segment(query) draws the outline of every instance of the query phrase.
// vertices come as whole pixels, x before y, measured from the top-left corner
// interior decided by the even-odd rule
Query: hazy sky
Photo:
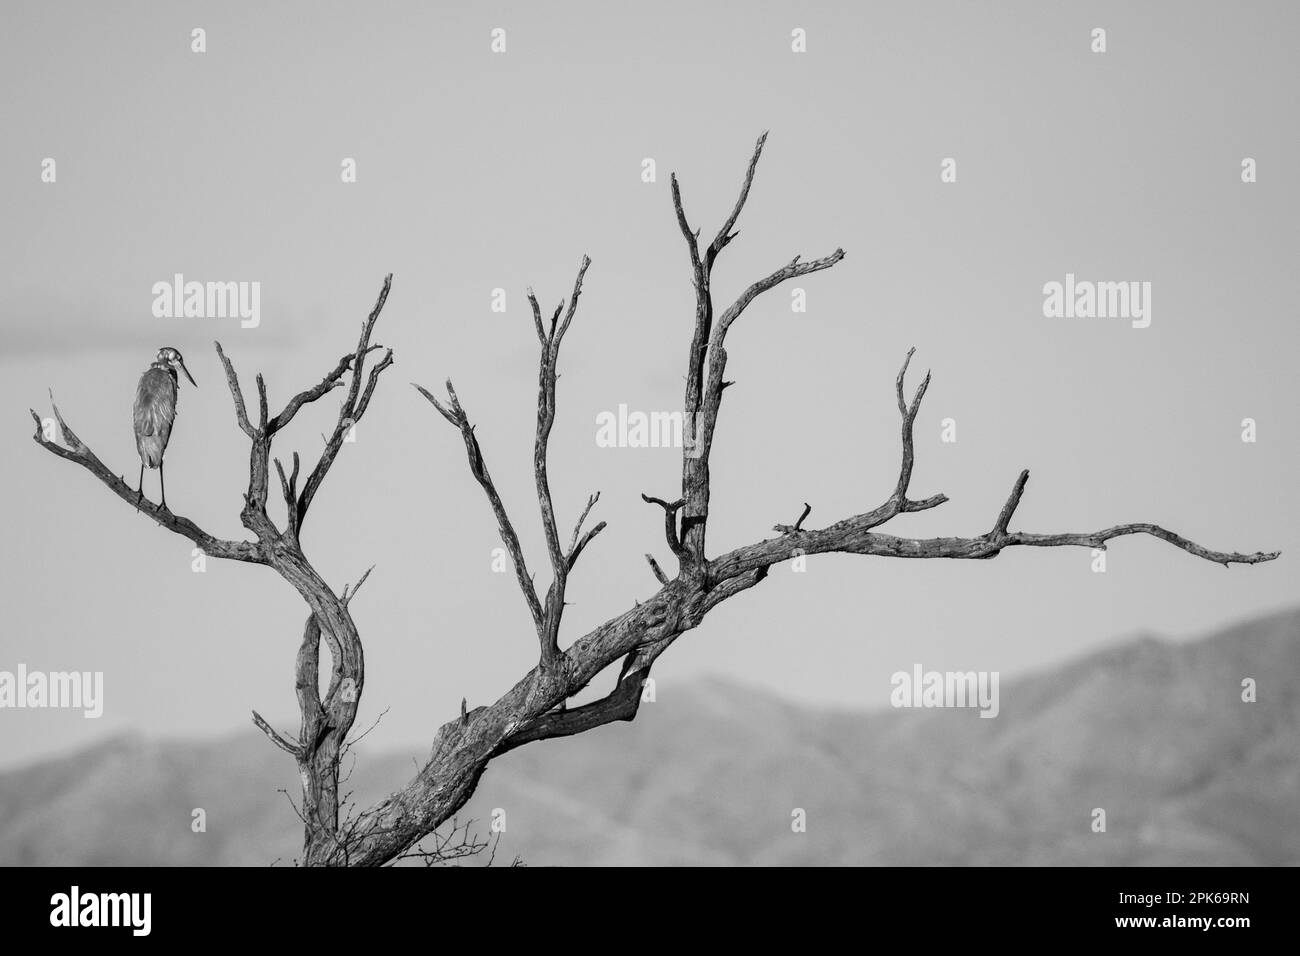
[[[535,661],[536,641],[512,574],[492,573],[496,527],[454,432],[409,386],[453,377],[540,580],[548,579],[531,473],[537,346],[523,290],[531,284],[549,308],[567,292],[582,254],[594,260],[563,356],[550,473],[564,535],[591,491],[608,526],[573,575],[563,643],[654,592],[644,551],[671,567],[659,515],[638,494],[677,497],[677,451],[596,447],[594,422],[601,411],[679,409],[693,310],[688,259],[672,213],[667,175],[679,172],[689,218],[709,238],[732,205],[756,135],[772,131],[748,207],[714,277],[720,301],[795,256],[848,252],[836,269],[802,280],[809,310],[792,314],[789,285],[752,304],[729,336],[728,390],[713,460],[712,553],[760,539],[811,501],[813,527],[877,506],[891,492],[900,456],[892,382],[908,346],[935,376],[917,423],[916,497],[945,492],[952,502],[890,526],[906,536],[986,532],[1022,466],[1033,473],[1014,526],[1047,533],[1153,520],[1220,550],[1282,549],[1281,561],[1226,570],[1146,538],[1116,541],[1099,575],[1086,549],[1015,549],[990,562],[914,562],[822,555],[800,575],[786,565],[683,637],[655,668],[661,703],[678,683],[712,671],[811,702],[883,707],[892,672],[913,666],[1023,673],[1146,629],[1181,638],[1295,601],[1300,456],[1296,455],[1297,7],[1289,3],[679,3],[57,4],[9,2],[0,34],[0,260],[7,520],[0,669],[104,671],[106,714],[0,710],[0,764],[32,759],[128,727],[169,734],[215,733],[246,724],[251,708],[297,732],[291,670],[305,612],[298,595],[269,569],[218,562],[192,573],[189,543],[135,514],[83,471],[32,444],[29,406],[47,415],[49,387],[71,425],[113,469],[135,480],[129,409],[137,378],[162,344],[180,348],[200,388],[183,385],[167,465],[170,506],[216,534],[236,537],[248,456],[211,342],[219,337],[249,388],[261,370],[277,408],[348,351],[387,271],[396,277],[376,338],[396,351],[369,413],[317,499],[303,541],[313,562],[337,588],[378,566],[352,608],[366,645],[368,678],[359,727],[391,707],[372,743],[422,747],[465,697],[473,707],[501,694]],[[179,272],[191,279],[261,282],[261,323],[153,317],[151,286]],[[1043,285],[1070,272],[1082,279],[1151,282],[1153,321],[1043,317]],[[276,447],[314,459],[337,406],[329,398],[301,416]],[[956,419],[957,443],[940,443],[940,421]],[[957,183],[939,182],[944,157],[957,160]],[[1107,29],[1107,52],[1090,52],[1092,28]],[[1257,160],[1258,183],[1241,182],[1242,158]],[[190,52],[192,28],[206,29],[207,53]],[[339,181],[344,157],[357,160],[358,182]],[[1242,418],[1258,422],[1258,442],[1241,442]],[[807,30],[807,53],[791,52],[792,29]],[[41,182],[43,158],[57,160],[57,183]],[[507,289],[507,312],[490,311],[496,287]],[[506,53],[489,49],[496,27],[506,30]],[[641,182],[644,158],[656,160],[657,181]]]

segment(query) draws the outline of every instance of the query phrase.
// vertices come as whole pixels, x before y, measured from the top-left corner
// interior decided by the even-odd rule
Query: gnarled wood
[[[908,497],[915,457],[913,426],[930,380],[929,372],[908,401],[904,386],[912,349],[895,379],[901,423],[901,456],[898,480],[883,504],[816,529],[803,527],[812,507],[806,504],[794,525],[776,524],[778,535],[709,559],[704,550],[710,490],[709,462],[723,393],[727,331],[755,298],[787,279],[829,269],[843,258],[843,250],[807,263],[796,259],[746,287],[715,323],[711,283],[713,263],[733,239],[766,139],[765,133],[755,145],[737,203],[704,253],[686,218],[675,173],[670,187],[678,225],[687,243],[696,294],[695,320],[686,366],[685,421],[701,425],[683,453],[681,495],[673,501],[641,495],[664,511],[666,543],[679,561],[679,575],[670,579],[651,554],[645,555],[660,586],[658,592],[560,649],[566,583],[579,557],[606,525],[582,529],[599,496],[591,495],[574,528],[567,550],[561,547],[548,478],[548,442],[556,411],[556,370],[561,343],[575,315],[589,259],[583,258],[572,293],[545,323],[537,299],[528,292],[540,349],[534,476],[553,578],[544,603],[539,599],[518,537],[484,462],[478,439],[449,380],[446,405],[418,385],[420,392],[461,435],[471,472],[486,493],[534,622],[540,652],[538,663],[494,703],[459,712],[437,730],[427,762],[402,789],[339,826],[338,766],[364,685],[364,654],[348,605],[356,590],[336,595],[309,564],[298,542],[299,529],[313,495],[339,451],[345,431],[366,411],[379,376],[392,362],[391,351],[372,368],[363,391],[361,379],[373,327],[388,294],[390,276],[363,328],[360,342],[319,384],[295,396],[279,415],[269,416],[259,375],[259,424],[250,422],[236,373],[218,344],[240,427],[250,438],[250,480],[241,519],[257,540],[241,542],[217,540],[189,520],[147,503],[143,509],[151,518],[217,556],[269,565],[294,586],[311,609],[296,659],[295,682],[302,722],[297,742],[291,741],[255,714],[254,720],[276,746],[295,756],[304,783],[305,862],[315,865],[379,866],[420,852],[414,848],[465,805],[492,759],[524,744],[571,735],[635,717],[652,666],[679,636],[698,625],[714,607],[762,583],[772,566],[801,554],[834,552],[901,558],[991,559],[1010,546],[1105,548],[1115,537],[1150,534],[1197,557],[1225,565],[1271,562],[1278,552],[1214,552],[1158,525],[1134,522],[1092,532],[1030,533],[1009,528],[1029,480],[1023,470],[988,533],[975,537],[905,538],[875,530],[898,515],[941,506],[947,496]],[[303,406],[342,385],[344,374],[350,374],[348,394],[325,450],[299,493],[297,454],[290,474],[276,461],[281,491],[291,518],[282,532],[265,512],[271,439]],[[65,424],[55,409],[67,447],[45,440],[38,415],[36,440],[45,448],[86,468],[120,497],[134,505],[135,491],[111,474]],[[622,664],[612,690],[595,702],[568,709],[566,703],[619,660]],[[334,667],[325,696],[318,692],[320,639],[327,641]]]
[[[300,527],[311,500],[338,453],[348,429],[364,415],[381,373],[393,363],[391,350],[371,368],[363,391],[361,385],[365,356],[380,347],[369,342],[391,284],[391,275],[386,277],[378,301],[363,326],[357,349],[342,358],[318,385],[295,394],[279,414],[270,416],[264,379],[258,374],[258,422],[250,421],[236,370],[219,343],[214,343],[230,389],[238,426],[250,439],[249,482],[240,516],[255,541],[229,541],[213,537],[190,520],[144,500],[137,507],[167,529],[191,539],[209,556],[267,565],[297,589],[309,609],[306,631],[296,658],[295,681],[302,721],[298,742],[292,742],[254,711],[253,722],[275,745],[296,759],[303,788],[304,856],[307,865],[347,863],[347,845],[339,826],[339,758],[355,719],[364,686],[364,656],[359,633],[348,609],[349,594],[336,595],[310,563],[299,542]],[[351,377],[336,427],[300,494],[297,484],[301,459],[294,451],[292,473],[287,477],[280,461],[275,462],[288,517],[285,529],[278,529],[267,511],[269,460],[273,438],[301,408],[344,384],[344,375]],[[56,406],[54,411],[65,445],[45,438],[38,414],[35,440],[52,453],[82,465],[119,497],[136,507],[136,495],[123,480],[113,475],[65,423]],[[333,667],[324,699],[318,692],[320,638],[328,643]]]

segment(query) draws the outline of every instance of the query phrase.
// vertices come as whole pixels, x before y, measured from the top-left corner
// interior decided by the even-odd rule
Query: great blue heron
[[[193,385],[197,386],[185,365],[180,352],[174,348],[164,347],[159,350],[156,359],[140,378],[133,406],[133,422],[136,444],[141,461],[137,505],[142,496],[144,471],[146,467],[159,469],[162,508],[166,508],[163,474],[163,459],[176,413],[178,386],[178,368]]]

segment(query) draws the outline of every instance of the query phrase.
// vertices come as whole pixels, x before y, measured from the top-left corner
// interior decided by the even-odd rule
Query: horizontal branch
[[[1157,525],[1146,523],[1123,524],[1093,532],[1046,534],[994,531],[978,537],[945,537],[912,539],[871,531],[874,512],[843,520],[823,529],[768,540],[734,550],[709,563],[710,578],[725,580],[752,570],[771,566],[794,557],[796,551],[803,554],[836,552],[897,558],[932,559],[987,559],[995,557],[1008,547],[1024,546],[1041,547],[1079,546],[1104,550],[1111,539],[1136,534],[1145,534],[1160,539],[1199,558],[1221,564],[1258,564],[1276,559],[1281,552],[1223,552],[1210,549]]]
[[[1028,533],[1010,533],[1006,539],[1006,546],[1020,545],[1038,547],[1078,546],[1105,550],[1110,539],[1137,534],[1144,534],[1160,539],[1194,556],[1226,566],[1234,563],[1245,564],[1257,564],[1271,561],[1280,556],[1281,551],[1247,553],[1215,551],[1155,524],[1147,523],[1128,523],[1089,533],[1036,534]]]
[[[113,474],[102,462],[89,446],[82,442],[63,419],[51,395],[51,403],[60,433],[67,447],[45,438],[43,421],[35,411],[30,411],[36,425],[34,440],[48,451],[83,467],[120,498],[138,511],[147,515],[163,527],[192,541],[208,556],[253,563],[265,563],[257,544],[252,542],[221,539],[209,534],[189,519],[175,514],[169,509],[141,497],[137,489],[132,489],[122,477]]]

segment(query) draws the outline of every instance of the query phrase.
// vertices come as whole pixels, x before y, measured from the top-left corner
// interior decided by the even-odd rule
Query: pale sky
[[[296,733],[292,669],[305,611],[296,593],[268,569],[212,561],[193,574],[189,544],[134,513],[85,472],[34,445],[28,407],[48,415],[48,387],[74,430],[118,473],[137,475],[129,411],[137,379],[163,344],[180,348],[200,388],[183,385],[167,463],[169,505],[217,535],[236,536],[248,456],[211,342],[219,338],[249,388],[262,370],[277,408],[348,352],[387,271],[395,280],[376,338],[396,352],[355,443],[346,446],[312,511],[303,545],[337,588],[377,566],[352,608],[368,653],[362,728],[389,707],[371,745],[421,748],[460,705],[495,700],[536,660],[536,640],[513,576],[491,571],[497,529],[455,433],[408,385],[454,379],[543,588],[548,574],[531,473],[537,346],[523,290],[531,285],[548,308],[568,292],[582,254],[594,260],[563,354],[550,474],[563,535],[592,490],[603,494],[592,519],[610,522],[572,576],[562,645],[655,590],[644,551],[671,568],[659,512],[638,495],[678,496],[677,451],[596,447],[595,420],[602,411],[679,409],[694,307],[687,254],[672,213],[667,176],[678,171],[690,221],[710,237],[732,205],[757,134],[772,131],[739,232],[714,273],[720,309],[749,282],[799,255],[848,254],[833,270],[803,279],[808,312],[792,313],[789,285],[753,303],[729,336],[728,389],[713,459],[712,554],[761,538],[812,502],[811,528],[875,507],[890,494],[900,458],[893,380],[908,346],[917,346],[913,377],[935,373],[918,421],[914,497],[946,492],[950,503],[887,528],[908,537],[988,531],[1021,467],[1032,473],[1014,528],[1051,533],[1151,520],[1220,550],[1283,550],[1281,561],[1226,570],[1146,538],[1114,542],[1101,575],[1085,549],[1015,549],[990,562],[919,562],[821,555],[800,575],[786,565],[683,637],[656,667],[660,701],[700,674],[720,674],[806,702],[861,708],[887,705],[890,673],[913,666],[1024,673],[1147,630],[1180,639],[1295,602],[1299,463],[1296,446],[1297,85],[1294,4],[1089,3],[433,4],[8,3],[0,43],[4,141],[0,153],[0,384],[10,451],[0,479],[9,506],[0,669],[104,671],[106,714],[0,710],[0,765],[36,759],[129,727],[153,734],[213,734],[246,725],[252,708]],[[178,272],[196,280],[261,282],[261,324],[153,317],[151,285]],[[1044,318],[1042,286],[1071,272],[1083,280],[1152,282],[1152,322]],[[315,458],[336,406],[323,400],[278,440],[277,454]],[[339,181],[344,157],[357,160],[358,183]],[[1092,28],[1107,29],[1107,52],[1090,52]],[[1258,183],[1241,182],[1242,158],[1257,160]],[[206,29],[207,53],[190,52],[192,28]],[[939,182],[943,158],[957,160],[957,182]],[[807,30],[807,53],[791,52],[792,29]],[[957,442],[940,442],[942,419],[956,419]],[[1257,421],[1258,442],[1241,442],[1243,418]],[[57,160],[57,182],[41,182],[43,158]],[[489,310],[496,287],[507,290],[507,312]],[[506,29],[506,53],[490,52],[495,27]],[[641,182],[642,159],[656,160],[656,182]]]

